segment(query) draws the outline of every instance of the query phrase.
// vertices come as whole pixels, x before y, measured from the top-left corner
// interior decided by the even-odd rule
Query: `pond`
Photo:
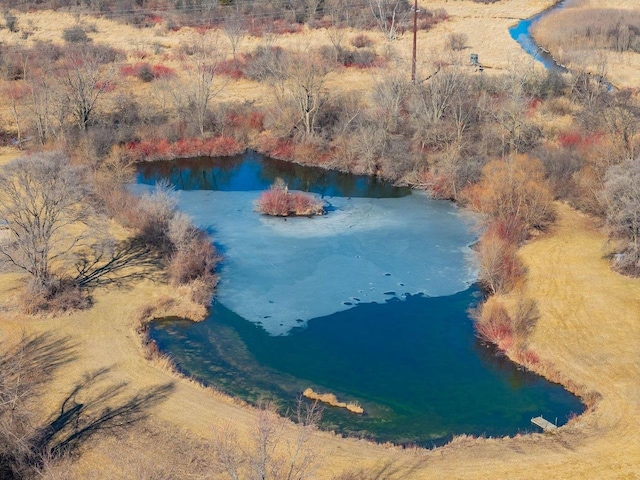
[[[153,323],[150,334],[162,351],[170,354],[184,372],[253,403],[263,398],[274,398],[285,410],[293,407],[300,392],[307,388],[336,394],[339,400],[359,402],[366,412],[360,416],[340,408],[326,407],[322,425],[342,433],[404,444],[439,445],[455,434],[508,435],[531,429],[530,418],[540,415],[562,424],[570,414],[584,410],[579,400],[560,387],[519,368],[476,339],[468,312],[483,296],[474,284],[477,277],[471,246],[476,239],[473,217],[448,202],[436,201],[421,193],[393,186],[369,177],[355,176],[266,159],[250,152],[238,158],[188,160],[142,164],[139,169],[137,190],[142,191],[161,179],[168,179],[180,190],[179,208],[189,214],[200,227],[209,230],[224,258],[216,300],[206,321],[198,323],[166,318]],[[314,218],[268,218],[255,213],[252,203],[279,176],[292,188],[313,192],[327,202],[329,214]]]

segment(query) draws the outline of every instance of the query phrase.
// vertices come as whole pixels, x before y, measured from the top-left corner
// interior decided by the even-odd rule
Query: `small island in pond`
[[[313,195],[303,192],[290,192],[286,184],[281,178],[277,178],[269,190],[264,191],[258,199],[256,203],[256,211],[265,215],[286,217],[291,216],[305,216],[309,217],[319,215],[323,215],[325,212],[323,200],[317,200]]]
[[[355,402],[339,402],[335,394],[329,393],[322,394],[314,391],[312,388],[307,388],[303,391],[302,395],[307,398],[325,403],[335,407],[345,408],[352,413],[359,414],[363,414],[364,410],[359,403]]]

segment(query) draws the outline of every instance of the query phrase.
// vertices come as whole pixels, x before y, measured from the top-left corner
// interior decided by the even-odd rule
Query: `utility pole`
[[[412,64],[411,81],[415,86],[416,80],[417,44],[417,25],[418,5],[417,0],[414,0],[414,4],[413,35],[413,47]]]

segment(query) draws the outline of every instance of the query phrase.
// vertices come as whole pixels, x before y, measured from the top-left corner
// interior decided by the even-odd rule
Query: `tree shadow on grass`
[[[87,441],[99,432],[117,434],[119,429],[125,429],[146,417],[150,408],[165,400],[173,389],[173,382],[154,386],[143,391],[137,391],[125,383],[114,379],[109,367],[89,373],[74,385],[55,410],[43,421],[42,413],[46,414],[43,392],[53,384],[60,369],[78,359],[75,346],[68,337],[47,333],[34,335],[24,335],[20,341],[11,346],[4,344],[0,350],[0,479],[33,478],[62,456],[75,453]]]
[[[380,463],[378,466],[365,469],[353,470],[349,470],[336,477],[336,480],[380,480],[394,478],[413,478],[418,472],[423,471],[427,463],[427,458],[418,456],[411,461],[400,461],[390,459]]]
[[[150,409],[165,400],[173,390],[174,386],[173,382],[155,386],[142,392],[137,392],[124,382],[114,382],[109,375],[111,368],[105,368],[90,373],[77,383],[43,427],[41,427],[37,443],[39,449],[55,457],[76,452],[81,445],[98,433],[117,433],[146,418]]]
[[[33,395],[36,388],[50,382],[52,377],[58,369],[76,359],[75,346],[68,337],[64,337],[50,333],[28,335],[23,334],[19,342],[11,347],[5,347],[0,355],[0,376],[2,380],[2,392],[7,394],[10,390],[15,394]]]
[[[90,249],[80,256],[75,266],[77,273],[73,283],[79,287],[96,287],[111,284],[122,286],[136,280],[151,278],[162,268],[162,259],[158,252],[151,248],[141,239],[135,238],[119,242],[113,247],[103,244],[94,245]]]

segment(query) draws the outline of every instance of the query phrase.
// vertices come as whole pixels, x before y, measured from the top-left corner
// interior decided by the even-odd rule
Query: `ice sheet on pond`
[[[472,219],[449,202],[435,201],[420,193],[400,198],[375,199],[334,197],[325,199],[333,208],[326,216],[311,218],[279,218],[263,216],[254,211],[254,203],[261,192],[181,191],[179,195],[179,208],[191,216],[198,226],[210,231],[224,258],[220,273],[221,279],[217,293],[217,300],[247,320],[261,324],[266,331],[273,335],[285,334],[310,319],[325,316],[348,308],[359,303],[382,302],[391,298],[420,293],[430,296],[450,295],[466,289],[475,281],[477,274],[469,245],[476,239],[471,227]],[[134,188],[139,191],[147,187],[138,185]]]

